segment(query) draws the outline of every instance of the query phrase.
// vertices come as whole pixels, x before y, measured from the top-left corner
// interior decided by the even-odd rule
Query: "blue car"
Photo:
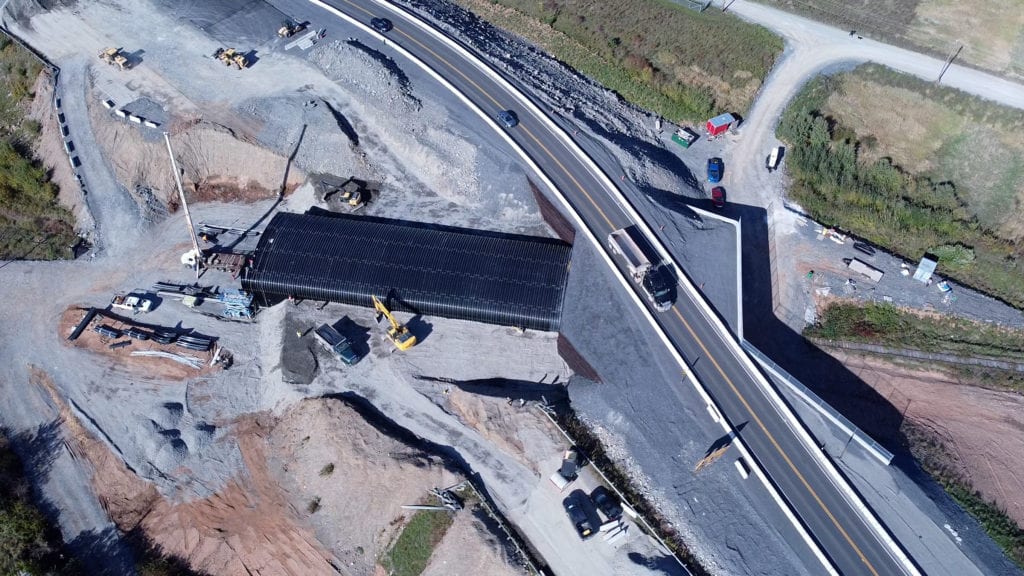
[[[724,164],[721,158],[716,157],[708,160],[707,172],[708,176],[708,181],[712,183],[717,183],[721,181],[724,170]]]

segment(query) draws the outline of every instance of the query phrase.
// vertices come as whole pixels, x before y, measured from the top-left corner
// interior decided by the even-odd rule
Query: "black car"
[[[380,33],[384,34],[392,30],[393,26],[392,22],[389,19],[376,17],[370,20],[370,26]]]
[[[563,506],[569,518],[580,537],[585,540],[594,535],[594,529],[590,522],[587,514],[583,507],[583,503],[582,498],[585,498],[585,494],[580,491],[575,491],[563,500]]]
[[[590,496],[592,500],[599,510],[610,520],[616,520],[622,517],[623,510],[617,497],[611,493],[608,489],[603,486],[599,486],[593,490]]]
[[[507,128],[514,128],[519,122],[517,115],[511,110],[501,110],[497,115],[498,120]]]
[[[852,245],[855,249],[869,256],[874,256],[876,250],[871,246],[863,242],[856,242]]]

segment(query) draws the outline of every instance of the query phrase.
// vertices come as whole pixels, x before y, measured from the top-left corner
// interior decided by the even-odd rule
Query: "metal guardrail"
[[[744,339],[741,344],[745,350],[757,360],[765,370],[772,373],[795,394],[803,400],[807,405],[816,410],[859,444],[868,450],[881,462],[885,465],[890,465],[894,455],[877,442],[872,439],[864,432],[803,384]]]
[[[1009,371],[1024,372],[1024,363],[988,356],[976,356],[966,357],[947,353],[929,352],[915,349],[897,348],[858,342],[828,340],[819,338],[808,338],[811,342],[828,347],[867,352],[881,355],[894,356],[954,364],[980,366]]]
[[[640,521],[643,525],[647,533],[656,539],[663,548],[664,552],[669,555],[678,562],[688,576],[693,576],[683,560],[676,555],[668,545],[658,534],[647,520],[639,512],[636,506],[630,503],[624,494],[594,462],[590,461],[590,467],[599,474],[604,481],[616,494],[620,501],[630,507],[635,513],[634,518]],[[543,413],[571,444],[576,445],[577,443],[557,421],[552,415],[548,408],[542,405],[538,405],[538,410]]]

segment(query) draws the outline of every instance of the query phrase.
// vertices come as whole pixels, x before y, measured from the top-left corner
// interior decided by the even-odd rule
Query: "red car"
[[[720,208],[724,207],[725,203],[725,191],[723,187],[714,187],[711,191],[711,199],[712,203],[716,208]]]

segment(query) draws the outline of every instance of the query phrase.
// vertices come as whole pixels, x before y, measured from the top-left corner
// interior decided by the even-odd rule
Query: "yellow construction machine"
[[[110,47],[103,50],[98,54],[98,57],[109,65],[116,66],[123,71],[129,68],[128,59],[121,50],[122,49]]]
[[[304,30],[306,26],[304,23],[298,23],[290,20],[284,22],[277,32],[279,37],[288,38]]]
[[[351,179],[341,188],[341,198],[347,202],[352,210],[357,210],[364,206],[364,197],[359,183]]]
[[[404,351],[414,346],[417,342],[415,335],[412,334],[405,325],[399,323],[385,306],[376,296],[372,296],[374,307],[378,314],[377,321],[379,322],[382,316],[387,318],[390,324],[387,334],[388,339],[391,340],[398,350]]]
[[[244,54],[237,51],[233,48],[218,48],[214,55],[217,58],[227,66],[231,66],[233,64],[240,70],[244,69],[248,67],[248,62]]]

